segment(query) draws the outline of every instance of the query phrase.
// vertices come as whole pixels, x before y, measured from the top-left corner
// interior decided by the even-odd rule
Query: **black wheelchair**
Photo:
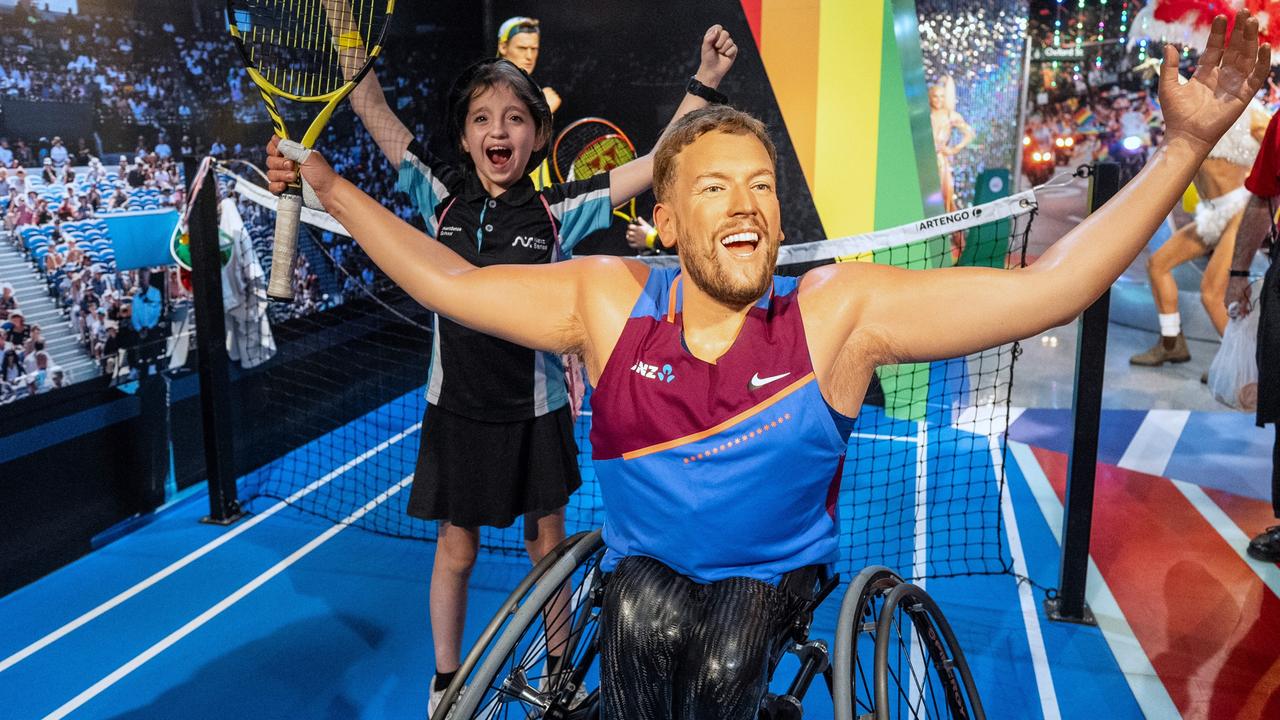
[[[762,720],[793,720],[803,717],[802,701],[814,679],[821,675],[832,697],[835,720],[885,720],[889,718],[949,718],[982,720],[985,715],[968,666],[953,633],[935,602],[921,589],[904,581],[890,569],[875,566],[864,569],[845,592],[838,620],[834,653],[825,640],[808,636],[813,612],[839,584],[838,576],[823,580],[810,607],[791,625],[791,651],[801,665],[783,694],[769,693],[758,714]],[[432,720],[543,718],[547,720],[597,720],[600,716],[597,659],[600,650],[598,628],[605,576],[599,568],[605,551],[599,530],[573,535],[547,556],[517,586],[474,645],[436,711]],[[563,659],[554,674],[546,672],[550,648]]]

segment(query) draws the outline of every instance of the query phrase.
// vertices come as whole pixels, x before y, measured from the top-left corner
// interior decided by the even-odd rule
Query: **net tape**
[[[1034,191],[1027,191],[971,208],[959,210],[950,214],[867,233],[779,247],[778,264],[783,265],[828,261],[843,257],[865,254],[951,234],[1032,214],[1039,210]],[[302,212],[302,221],[315,227],[349,237],[350,233],[332,215],[305,207]],[[236,190],[257,204],[275,212],[278,198],[264,188],[248,182],[240,182]],[[657,267],[674,267],[679,265],[678,255],[640,256],[632,258]],[[228,173],[231,178],[238,178],[234,174]]]

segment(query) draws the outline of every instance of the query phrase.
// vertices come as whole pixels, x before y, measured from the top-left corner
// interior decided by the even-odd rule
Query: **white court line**
[[[31,644],[0,662],[0,672],[5,671],[30,656],[114,608],[260,523],[297,500],[324,486],[334,479],[417,431],[422,427],[419,422],[349,461],[286,498],[194,551]]]
[[[912,582],[923,590],[925,589],[925,575],[927,571],[927,536],[928,528],[927,505],[928,477],[928,424],[924,421],[917,421],[916,450],[916,472],[914,526],[914,543],[912,561]],[[924,678],[925,653],[922,647],[919,633],[911,625],[910,636],[909,662],[913,678]],[[909,689],[908,707],[919,708],[923,700],[919,683],[912,683]]]
[[[1029,649],[1032,659],[1038,694],[1044,720],[1061,720],[1061,713],[1057,698],[1038,613],[1030,583],[1018,581],[1019,602]],[[1009,542],[1014,574],[1026,578],[1030,577],[1020,537],[1020,531],[1007,482],[1001,494],[1001,510]],[[999,437],[988,435],[991,458],[997,478],[1004,476],[1004,462]],[[1011,416],[1009,424],[1016,418]]]
[[[45,717],[44,720],[59,720],[74,711],[99,694],[194,631],[350,526],[366,514],[409,485],[413,478],[412,472],[396,484],[335,525],[331,527],[273,566],[190,621],[92,685]]]
[[[1191,413],[1185,410],[1150,410],[1146,414],[1139,428],[1129,443],[1123,456],[1118,463],[1119,467],[1156,476],[1164,476],[1170,459]]]
[[[992,408],[981,416],[977,415],[976,408],[966,409],[966,415],[958,424],[964,424],[966,429],[988,436],[988,446],[995,478],[1006,478],[1005,486],[1000,491],[1001,513],[1009,543],[1014,574],[1023,577],[1030,577],[1020,536],[1020,531],[1005,473],[1004,454],[1001,449],[1001,438],[1025,412],[1025,408],[1011,407],[1006,420],[998,430],[993,427],[1000,418]],[[1021,612],[1042,712],[1043,720],[1061,720],[1061,714],[1037,608],[1030,583],[1018,581],[1017,586]]]
[[[928,427],[925,421],[917,421],[916,448],[916,472],[914,522],[914,544],[912,560],[912,582],[925,590],[925,575],[927,571],[927,535],[928,527],[927,520],[928,462]]]
[[[1090,557],[1088,567],[1086,599],[1104,637],[1145,717],[1166,719],[1181,718],[1180,713],[1137,639],[1095,562]],[[1062,542],[1062,529],[1063,507],[1053,488],[1028,445],[1010,440],[1008,447],[1013,454],[1059,546]]]
[[[1199,485],[1179,480],[1170,480],[1174,485],[1187,499],[1191,504],[1219,534],[1235,554],[1245,562],[1273,594],[1280,597],[1280,568],[1275,564],[1258,561],[1248,556],[1246,548],[1251,540],[1245,533],[1204,491]]]
[[[901,442],[915,444],[917,441],[917,437],[909,436],[903,436],[885,435],[873,433],[851,433],[849,439],[860,439],[878,441]]]

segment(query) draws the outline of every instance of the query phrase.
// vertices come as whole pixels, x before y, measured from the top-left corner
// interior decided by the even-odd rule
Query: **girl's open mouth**
[[[490,163],[496,167],[504,167],[510,160],[512,156],[512,149],[504,146],[493,146],[485,150],[486,155]]]

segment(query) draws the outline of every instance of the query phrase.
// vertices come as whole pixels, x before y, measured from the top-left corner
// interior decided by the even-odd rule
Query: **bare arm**
[[[1231,267],[1232,271],[1248,271],[1263,239],[1271,229],[1272,211],[1276,198],[1267,198],[1251,195],[1236,236]],[[1251,304],[1251,294],[1250,279],[1245,276],[1231,276],[1229,280],[1223,303],[1230,313],[1232,304],[1238,304],[1240,312],[1249,313]]]
[[[394,168],[398,168],[412,139],[411,132],[390,108],[374,71],[371,69],[349,96],[353,108],[365,127]]]
[[[378,267],[421,304],[468,327],[534,349],[556,352],[582,352],[596,378],[618,337],[648,272],[642,264],[607,255],[544,265],[499,265],[477,268],[439,242],[419,232],[335,172],[316,152],[300,151],[307,154],[300,170],[322,204],[352,235]],[[278,139],[268,144],[268,165],[272,192],[278,192],[295,177],[294,164],[280,155]],[[290,154],[302,150],[291,143]]]
[[[823,331],[848,339],[848,347],[865,346],[877,362],[917,361],[960,356],[1031,335],[1072,319],[1096,300],[1137,256],[1182,193],[1216,141],[1237,118],[1264,81],[1269,70],[1269,47],[1258,48],[1258,24],[1245,13],[1239,14],[1229,47],[1224,52],[1225,18],[1215,20],[1209,44],[1191,83],[1177,84],[1177,49],[1166,46],[1160,93],[1169,129],[1167,144],[1155,153],[1142,172],[1109,202],[1056,243],[1030,267],[1013,271],[969,268],[914,271],[884,266],[849,264],[820,268],[806,283],[809,304],[823,314],[840,319]]]
[[[398,168],[412,137],[411,133],[389,107],[372,67],[362,80],[352,91],[348,97],[353,109],[380,148],[394,167]],[[325,15],[335,38],[358,33],[358,28],[351,18],[351,5],[349,0],[324,0],[326,11]],[[349,80],[366,64],[367,58],[366,48],[360,42],[340,44],[339,54],[340,64],[345,77]]]
[[[701,42],[701,64],[695,76],[703,85],[715,89],[733,64],[738,51],[736,45],[728,32],[717,24],[708,29]],[[615,207],[649,189],[652,185],[653,155],[652,151],[610,172],[610,203]],[[705,99],[686,93],[662,136],[666,135],[672,125],[687,113],[707,105]]]
[[[949,146],[947,154],[952,156],[957,154],[971,143],[975,137],[975,132],[969,124],[958,113],[953,116],[953,127],[959,130],[961,134],[960,142],[954,145]]]

